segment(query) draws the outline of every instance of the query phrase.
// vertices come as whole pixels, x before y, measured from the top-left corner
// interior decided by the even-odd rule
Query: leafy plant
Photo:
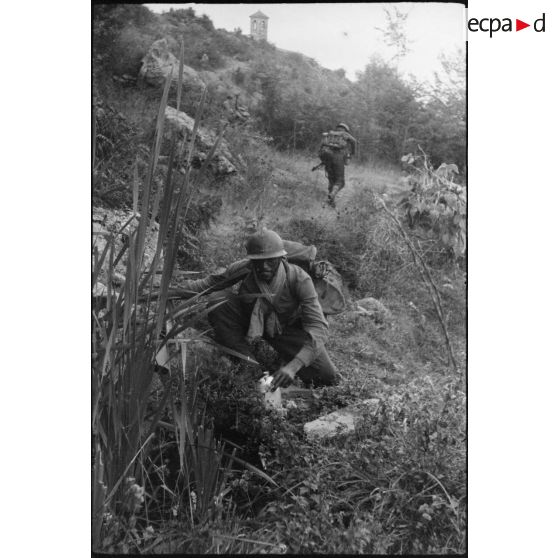
[[[287,489],[264,507],[258,518],[274,525],[273,542],[288,541],[288,550],[295,553],[322,552],[383,554],[416,553],[462,553],[465,546],[465,455],[462,443],[465,436],[464,397],[460,382],[453,379],[441,381],[425,377],[408,383],[404,388],[394,387],[381,389],[381,405],[375,413],[362,417],[354,434],[313,444],[302,437],[295,418],[275,425],[275,433],[263,442],[268,471]],[[321,395],[322,400],[332,394],[326,387]]]
[[[445,251],[449,259],[453,260],[464,255],[466,247],[466,192],[464,187],[454,182],[454,176],[458,174],[458,169],[456,165],[442,163],[435,171],[423,151],[419,156],[408,154],[402,157],[402,161],[410,170],[409,180],[413,185],[410,193],[401,201],[401,206],[405,214],[406,222],[411,229],[419,229],[438,242]]]

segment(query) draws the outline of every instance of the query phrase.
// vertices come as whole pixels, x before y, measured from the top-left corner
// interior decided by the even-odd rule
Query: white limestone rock
[[[142,65],[140,69],[139,75],[147,84],[156,86],[164,83],[170,71],[172,74],[172,81],[177,84],[179,72],[179,60],[170,52],[167,40],[162,38],[153,43],[142,60]],[[183,86],[188,87],[192,87],[201,89],[204,85],[196,70],[184,64],[183,69]]]
[[[167,139],[170,139],[171,131],[176,131],[181,141],[185,139],[188,143],[184,152],[185,157],[188,151],[194,127],[194,119],[182,111],[177,111],[174,107],[167,106],[165,110],[165,126]],[[236,168],[231,162],[232,156],[226,141],[222,139],[218,148],[209,166],[216,175],[226,175],[236,172]],[[194,158],[202,165],[217,139],[217,134],[202,127],[199,127],[197,133],[195,141],[195,153]]]
[[[381,400],[374,398],[363,401],[351,406],[336,411],[307,423],[304,426],[305,433],[309,439],[314,440],[333,438],[338,435],[347,434],[354,431],[356,423],[365,416],[375,413]]]

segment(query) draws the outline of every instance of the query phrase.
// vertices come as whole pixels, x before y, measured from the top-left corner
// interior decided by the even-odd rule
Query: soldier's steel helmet
[[[337,125],[338,129],[340,127],[342,128],[349,133],[350,133],[350,130],[348,125],[342,122]]]
[[[283,242],[279,235],[273,231],[264,229],[262,231],[254,234],[249,237],[246,243],[247,256],[249,260],[254,260],[274,258],[285,256],[287,253],[284,248]]]

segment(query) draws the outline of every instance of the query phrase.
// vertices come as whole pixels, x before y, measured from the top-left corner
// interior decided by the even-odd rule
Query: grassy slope
[[[382,301],[390,310],[393,318],[381,324],[350,311],[330,318],[329,352],[344,379],[338,387],[320,389],[311,409],[290,411],[288,421],[273,425],[272,439],[260,439],[262,451],[268,452],[268,471],[281,484],[294,490],[252,512],[251,538],[286,545],[290,552],[461,552],[465,543],[465,388],[463,378],[455,376],[448,366],[443,340],[427,295],[407,258],[399,272],[382,277],[381,284],[365,280],[352,294],[357,297],[383,292]],[[354,212],[365,191],[372,189],[389,200],[398,198],[404,188],[396,170],[352,166],[347,169],[348,182],[335,211],[324,204],[327,181],[321,172],[309,172],[315,162],[307,157],[269,152],[271,172],[260,190],[246,197],[225,192],[223,209],[214,225],[205,233],[201,246],[207,268],[222,266],[243,255],[246,222],[254,217],[294,240],[301,223],[319,223],[318,234],[312,237],[321,257],[336,256],[335,251],[329,253],[333,236],[344,237],[362,227],[370,229],[372,237],[385,228],[380,214],[362,222],[367,208]],[[354,436],[316,446],[307,442],[302,434],[303,423],[331,410],[371,397],[379,397],[383,404],[379,416],[366,419]],[[447,271],[437,276],[446,287],[440,290],[449,315],[448,322],[452,341],[462,372],[465,358],[464,319],[464,285],[461,273]],[[355,504],[371,495],[375,497],[359,506]]]
[[[371,190],[383,195],[388,200],[397,200],[405,188],[397,170],[353,165],[347,167],[347,186],[339,193],[336,211],[325,203],[327,181],[322,171],[310,172],[315,160],[303,155],[271,152],[272,165],[269,179],[259,191],[246,198],[231,192],[224,192],[224,203],[214,225],[203,234],[201,245],[206,270],[227,265],[234,258],[244,257],[243,246],[247,223],[254,219],[279,232],[287,239],[305,240],[296,235],[299,221],[319,223],[314,242],[320,249],[317,257],[330,258],[326,237],[339,233],[339,237],[363,225],[355,220],[363,217],[354,213],[354,204],[360,201],[359,194]],[[415,339],[431,333],[438,342],[437,326],[429,312],[429,302],[412,272],[412,266],[405,262],[405,270],[397,284],[391,276],[387,282],[393,282],[392,289],[382,289],[385,294],[383,301],[393,313],[398,335],[408,334]],[[443,276],[445,288],[441,292],[451,311],[450,322],[454,336],[453,341],[462,351],[464,332],[464,282],[460,273],[447,271]],[[350,352],[349,347],[372,341],[356,327],[350,335],[338,335],[349,323],[364,324],[367,318],[359,318],[352,315],[348,317],[331,317],[332,343],[341,353]],[[407,339],[407,362],[413,362],[429,355],[413,354],[412,342]],[[399,342],[391,345],[392,358],[403,353]],[[362,288],[352,295],[358,297],[375,296],[375,292],[368,292]],[[443,359],[443,346],[431,358],[439,362]],[[380,338],[389,334],[384,331],[379,331]],[[344,357],[337,359],[342,368]],[[362,246],[359,253],[364,254],[366,246]],[[346,272],[341,265],[339,269],[342,275]],[[374,227],[369,221],[363,227]],[[411,284],[405,285],[407,279]]]

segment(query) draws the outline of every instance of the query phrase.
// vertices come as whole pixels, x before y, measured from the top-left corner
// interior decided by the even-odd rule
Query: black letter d
[[[543,17],[536,20],[535,20],[533,28],[534,27],[535,32],[545,32],[545,13],[543,13],[542,16]],[[542,22],[542,27],[540,30],[537,26],[537,24],[540,22]]]

